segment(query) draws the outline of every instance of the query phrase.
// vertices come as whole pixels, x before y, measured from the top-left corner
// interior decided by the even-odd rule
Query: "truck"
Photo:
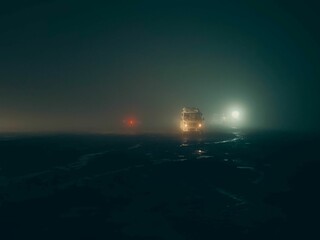
[[[198,108],[192,107],[183,107],[181,113],[180,124],[180,128],[183,133],[190,132],[199,132],[199,133],[203,132],[204,124],[204,119],[202,114]]]

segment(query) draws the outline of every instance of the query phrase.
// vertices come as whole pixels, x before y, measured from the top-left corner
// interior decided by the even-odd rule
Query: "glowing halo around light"
[[[239,111],[232,111],[231,116],[235,119],[239,119],[240,114]]]

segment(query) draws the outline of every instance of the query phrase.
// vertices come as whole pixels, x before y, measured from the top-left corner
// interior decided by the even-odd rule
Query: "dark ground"
[[[316,136],[281,132],[228,132],[224,131],[197,136],[133,135],[60,135],[34,136],[9,135],[0,137],[0,227],[1,239],[25,239],[31,237],[35,239],[277,239],[315,239],[319,238],[320,168],[319,152],[320,148],[320,138]]]

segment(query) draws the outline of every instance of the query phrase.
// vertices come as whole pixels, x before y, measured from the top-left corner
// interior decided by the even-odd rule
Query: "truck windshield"
[[[184,113],[184,119],[187,120],[201,120],[202,118],[201,119],[201,114],[197,113]]]

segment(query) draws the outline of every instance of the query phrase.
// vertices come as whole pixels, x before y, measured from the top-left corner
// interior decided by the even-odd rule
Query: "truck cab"
[[[203,131],[204,123],[204,119],[202,114],[198,108],[195,108],[185,107],[182,109],[180,123],[180,128],[182,132],[201,132]]]

